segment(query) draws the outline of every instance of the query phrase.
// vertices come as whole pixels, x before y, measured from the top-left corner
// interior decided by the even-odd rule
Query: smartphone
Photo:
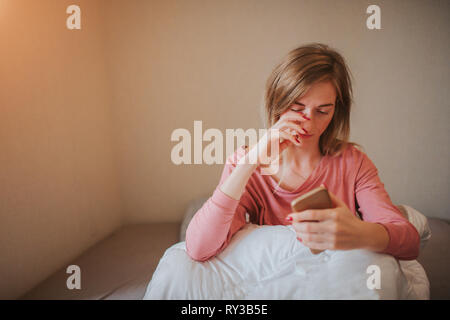
[[[326,188],[322,186],[320,186],[308,192],[297,198],[291,202],[291,207],[294,212],[298,212],[310,209],[325,209],[332,208],[332,202],[330,197]],[[320,250],[310,249],[313,254],[317,254],[325,250]],[[304,222],[319,222],[316,220],[310,220]]]

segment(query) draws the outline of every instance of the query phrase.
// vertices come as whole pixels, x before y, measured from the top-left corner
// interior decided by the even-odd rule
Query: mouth
[[[301,138],[309,138],[313,136],[314,135],[311,135],[299,134]]]

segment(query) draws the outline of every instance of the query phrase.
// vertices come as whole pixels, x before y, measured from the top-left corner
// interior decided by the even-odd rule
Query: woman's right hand
[[[251,148],[248,154],[257,154],[257,165],[270,166],[271,163],[276,160],[285,149],[291,145],[297,146],[301,146],[302,144],[300,133],[305,134],[309,134],[302,128],[303,127],[299,124],[306,120],[301,113],[293,111],[289,109],[281,115],[279,120],[270,128],[258,142],[258,143]],[[271,146],[276,146],[278,143],[278,152],[271,152]]]

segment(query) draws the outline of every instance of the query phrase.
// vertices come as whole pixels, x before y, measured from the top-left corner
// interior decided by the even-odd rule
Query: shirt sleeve
[[[246,223],[246,213],[255,212],[255,206],[251,204],[253,200],[247,188],[239,200],[233,199],[222,191],[220,187],[235,168],[239,159],[245,154],[244,148],[240,147],[236,152],[227,159],[218,185],[211,196],[196,213],[190,222],[186,231],[186,249],[189,256],[193,259],[199,261],[204,261],[213,257],[226,248],[233,235],[243,227]]]
[[[414,260],[419,256],[420,237],[415,227],[403,216],[401,212],[392,202],[385,188],[378,175],[378,171],[376,167],[366,154],[362,152],[362,161],[356,179],[355,193],[360,212],[364,221],[381,224],[387,230],[389,237],[389,242],[387,246],[381,253],[389,254],[401,260]]]

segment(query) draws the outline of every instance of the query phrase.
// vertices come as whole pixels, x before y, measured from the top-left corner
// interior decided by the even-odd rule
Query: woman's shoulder
[[[363,147],[358,144],[349,144],[343,153],[343,158],[342,159],[346,162],[347,166],[358,170],[359,174],[363,174],[369,172],[373,173],[374,172],[379,172],[375,164],[372,160],[367,154]]]
[[[360,145],[356,143],[352,142],[347,142],[340,152],[330,157],[333,161],[340,163],[344,162],[348,164],[352,164],[354,165],[361,164],[364,159],[368,158],[367,154],[365,153],[364,148]]]
[[[347,151],[347,157],[360,157],[367,156],[362,146],[358,144],[351,142],[350,141],[347,145],[346,149]]]

